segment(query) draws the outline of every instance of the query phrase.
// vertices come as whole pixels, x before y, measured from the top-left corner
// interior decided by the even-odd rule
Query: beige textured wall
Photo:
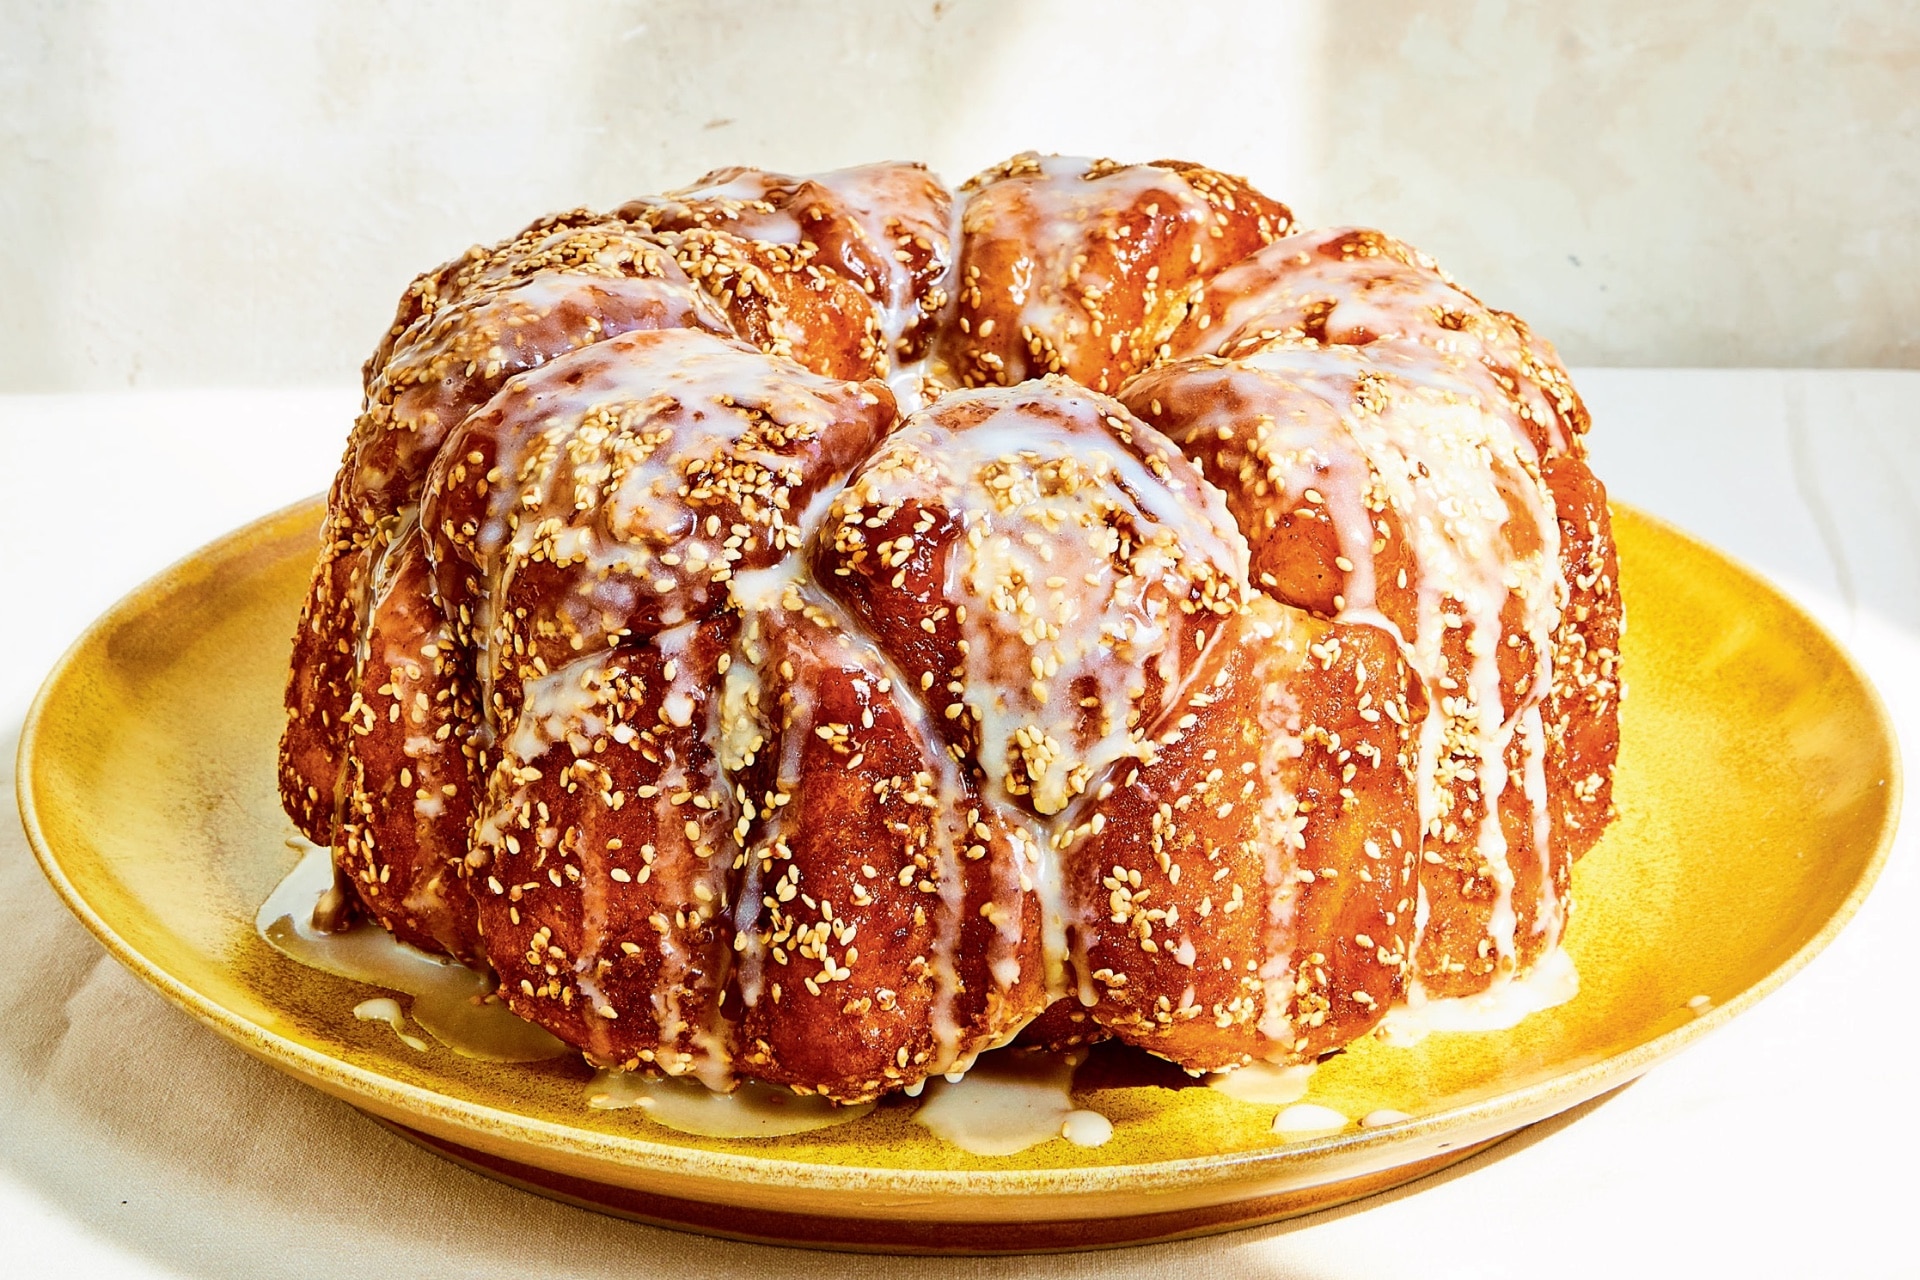
[[[1910,0],[1562,0],[1556,3],[1392,4],[1356,5],[1348,18],[1327,25],[1321,64],[1328,85],[1321,217],[1376,222],[1422,245],[1472,288],[1529,318],[1579,363],[1686,365],[1920,365],[1920,5]]]
[[[615,202],[733,161],[804,170],[889,156],[925,158],[953,180],[1025,146],[1139,158],[1176,153],[1247,173],[1311,221],[1370,221],[1428,248],[1489,301],[1519,310],[1583,364],[1920,364],[1920,15],[1899,0],[1753,6],[1726,0],[1619,0],[1577,3],[1151,3],[1135,0],[822,0],[806,3],[577,0],[515,4],[277,3],[0,2],[0,392],[164,385],[338,383],[351,377],[410,274],[555,205]]]

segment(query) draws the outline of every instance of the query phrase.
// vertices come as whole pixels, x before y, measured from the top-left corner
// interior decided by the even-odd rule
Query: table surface
[[[1920,906],[1920,836],[1904,831],[1872,897],[1843,936],[1773,997],[1636,1083],[1406,1190],[1288,1223],[1190,1242],[1052,1259],[906,1260],[817,1254],[736,1244],[625,1223],[526,1195],[443,1163],[217,1039],[109,960],[43,883],[14,817],[0,818],[0,926],[11,969],[0,989],[0,1273],[130,1276],[683,1275],[1100,1275],[1316,1277],[1911,1274],[1919,1122],[1911,1098],[1920,1034],[1900,965]],[[1920,371],[1576,370],[1594,415],[1593,462],[1615,497],[1661,515],[1756,567],[1812,612],[1861,660],[1894,713],[1905,749],[1920,738]],[[19,725],[42,675],[91,618],[152,573],[230,528],[325,486],[356,404],[352,389],[0,397],[0,598],[9,602],[0,642],[0,792],[8,806]]]

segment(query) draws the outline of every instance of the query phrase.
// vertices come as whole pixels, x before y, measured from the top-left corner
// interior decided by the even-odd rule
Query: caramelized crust
[[[576,349],[629,331],[692,328],[728,336],[726,320],[661,247],[612,220],[556,233],[517,253],[501,251],[489,258],[489,271],[465,282],[400,336],[388,360],[368,367],[367,405],[355,428],[349,494],[384,513],[418,500],[422,478],[450,432],[494,394],[507,378]]]
[[[1604,488],[1582,459],[1564,455],[1548,459],[1541,470],[1555,501],[1560,533],[1560,560],[1568,594],[1554,642],[1552,687],[1543,708],[1546,738],[1545,785],[1553,800],[1551,842],[1575,861],[1591,848],[1614,816],[1612,801],[1613,774],[1619,748],[1619,703],[1624,694],[1619,671],[1619,646],[1625,623],[1618,588],[1618,564]]]
[[[855,283],[818,264],[812,246],[776,244],[709,230],[691,230],[672,238],[676,258],[725,311],[736,335],[768,352],[789,359],[819,375],[847,379],[873,378],[884,373],[884,342],[871,304]]]
[[[1023,1028],[1013,1042],[1016,1048],[1040,1050],[1050,1052],[1064,1052],[1111,1039],[1108,1033],[1071,992],[1067,997],[1057,999]]]
[[[625,205],[618,213],[664,239],[686,270],[724,307],[739,336],[825,375],[849,378],[886,377],[891,364],[910,365],[926,356],[935,320],[944,307],[952,253],[949,236],[951,195],[918,164],[877,164],[804,179],[739,167],[715,171],[690,188]]]
[[[1332,228],[1289,234],[1210,280],[1167,346],[1173,358],[1205,354],[1234,358],[1276,341],[1365,346],[1387,338],[1411,341],[1448,356],[1456,376],[1492,405],[1507,404],[1513,421],[1541,455],[1581,451],[1590,418],[1550,343],[1534,335],[1518,317],[1488,307],[1458,285],[1428,256],[1378,231],[1361,228]]]
[[[1186,682],[1210,628],[1239,608],[1245,595],[1246,549],[1224,507],[1174,445],[1111,401],[1056,378],[1010,390],[954,392],[908,421],[872,455],[833,502],[816,556],[819,575],[935,709],[938,732],[981,763],[990,785],[1040,816],[1057,814],[1113,760],[1140,756],[1168,691]]]
[[[720,770],[711,746],[719,714],[718,687],[737,620],[725,615],[658,634],[649,644],[594,652],[528,686],[525,703],[507,726],[474,837],[472,885],[489,956],[511,1009],[582,1049],[597,1063],[696,1075],[717,1087],[731,1080],[721,1001],[730,953],[730,883],[740,806]]]
[[[1201,673],[1156,729],[1154,757],[1124,771],[1109,794],[1088,803],[1062,843],[1082,979],[1079,998],[1102,1028],[1195,1071],[1227,1069],[1253,1061],[1307,1061],[1369,1031],[1401,993],[1415,926],[1413,875],[1419,840],[1414,738],[1426,711],[1418,682],[1384,632],[1323,622],[1263,598],[1235,617],[1211,645]]]
[[[964,189],[972,194],[963,216],[957,316],[938,347],[952,378],[964,386],[1009,385],[1050,373],[1063,375],[1099,392],[1118,392],[1129,375],[1153,362],[1206,278],[1290,230],[1290,212],[1233,177],[1181,161],[1131,166],[1026,153],[973,178]]]
[[[1376,620],[1391,628],[1424,680],[1435,714],[1420,768],[1430,779],[1420,882],[1429,926],[1418,939],[1418,972],[1424,988],[1437,995],[1471,994],[1524,967],[1556,940],[1564,906],[1565,870],[1545,866],[1548,798],[1534,779],[1545,744],[1538,705],[1550,686],[1542,667],[1559,617],[1560,580],[1553,503],[1525,441],[1483,408],[1439,354],[1408,342],[1383,340],[1365,349],[1277,339],[1233,361],[1203,357],[1163,365],[1129,385],[1126,401],[1175,439],[1217,484],[1251,542],[1254,583],[1281,602],[1347,621]]]
[[[1038,852],[1029,833],[980,796],[969,770],[943,750],[922,704],[860,636],[837,626],[823,609],[782,607],[759,614],[750,625],[741,669],[761,672],[757,706],[768,722],[761,784],[750,793],[759,814],[745,856],[743,901],[760,909],[736,940],[741,1020],[739,1069],[755,1076],[846,1101],[864,1100],[943,1071],[964,1070],[976,1053],[1008,1040],[1047,1003],[1040,906],[1033,891]]]
[[[816,497],[831,493],[885,431],[894,411],[885,386],[824,380],[745,345],[691,330],[664,330],[623,335],[514,379],[453,435],[434,472],[421,507],[440,599],[459,636],[478,647],[489,715],[504,722],[516,710],[520,685],[595,649],[706,616],[724,603],[733,575],[779,562],[804,541],[803,520]]]
[[[688,326],[721,333],[726,322],[663,250],[630,233],[624,225],[575,214],[539,221],[513,240],[468,254],[416,280],[401,303],[394,327],[366,367],[367,396],[330,495],[323,547],[296,637],[280,763],[281,787],[297,825],[315,843],[333,843],[342,767],[340,727],[352,696],[359,639],[366,626],[373,568],[418,503],[428,469],[452,431],[511,375],[588,344],[631,330]]]
[[[1432,927],[1423,940],[1422,979],[1438,995],[1478,990],[1502,965],[1483,926],[1512,923],[1512,965],[1522,970],[1554,943],[1564,918],[1572,859],[1587,851],[1610,816],[1611,775],[1618,739],[1615,665],[1620,621],[1612,544],[1603,491],[1580,459],[1589,418],[1550,345],[1535,337],[1518,318],[1486,307],[1455,284],[1426,256],[1376,231],[1334,229],[1289,236],[1215,277],[1169,345],[1174,353],[1214,353],[1241,363],[1275,349],[1358,348],[1361,359],[1399,368],[1502,419],[1527,447],[1520,456],[1546,487],[1554,518],[1543,544],[1557,546],[1559,616],[1546,634],[1506,621],[1502,668],[1509,733],[1498,772],[1456,790],[1456,803],[1438,833],[1430,830],[1422,883]],[[1455,836],[1487,820],[1484,796],[1494,783],[1503,869]],[[1304,539],[1282,555],[1325,562],[1328,537]],[[1538,707],[1539,688],[1513,687],[1514,671],[1537,667],[1546,698]],[[1321,573],[1310,607],[1326,609],[1329,575]],[[1389,563],[1400,540],[1383,528]],[[1381,609],[1394,618],[1396,601],[1382,591]],[[1513,518],[1505,529],[1522,531],[1528,522]],[[1550,663],[1539,665],[1535,650],[1550,652]]]
[[[519,273],[521,263],[540,263],[539,269],[554,262],[541,248],[570,238],[572,233],[606,223],[606,216],[583,208],[538,217],[515,235],[492,246],[474,245],[461,255],[413,279],[398,302],[394,319],[363,368],[363,383],[369,388],[387,364],[405,334],[423,319],[458,299],[486,290]]]
[[[323,527],[320,553],[294,639],[285,701],[286,720],[279,745],[277,770],[282,806],[307,840],[322,846],[334,846],[341,784],[346,755],[348,715],[354,692],[357,642],[364,627],[369,558],[338,525],[331,506]]]
[[[346,756],[335,860],[368,914],[404,941],[475,964],[483,959],[472,900],[458,880],[467,852],[478,775],[465,656],[427,593],[428,571],[417,526],[410,523],[377,568],[368,633],[343,740]]]

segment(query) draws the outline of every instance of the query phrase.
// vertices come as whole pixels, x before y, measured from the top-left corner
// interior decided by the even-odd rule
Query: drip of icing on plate
[[[1559,947],[1548,950],[1527,974],[1475,995],[1431,1000],[1418,991],[1410,992],[1406,1003],[1395,1005],[1374,1033],[1383,1042],[1398,1047],[1416,1046],[1432,1032],[1480,1032],[1509,1030],[1531,1014],[1569,1002],[1579,993],[1578,974],[1570,955]]]
[[[260,908],[255,929],[270,946],[298,963],[358,982],[411,995],[411,1017],[436,1040],[463,1056],[498,1062],[529,1062],[559,1057],[571,1052],[561,1041],[517,1017],[494,998],[491,978],[448,959],[438,958],[400,942],[376,924],[360,921],[340,932],[323,932],[313,926],[314,906],[334,885],[329,851],[300,842],[306,853]],[[388,1022],[407,1043],[423,1049],[406,1031],[397,1001],[363,1001],[354,1011],[356,1018]]]
[[[1272,1132],[1285,1138],[1296,1139],[1335,1133],[1344,1130],[1352,1122],[1344,1113],[1318,1104],[1297,1103],[1286,1107],[1277,1114],[1273,1122]]]
[[[1384,1043],[1401,1048],[1416,1046],[1431,1032],[1483,1032],[1508,1030],[1531,1014],[1569,1001],[1578,993],[1578,975],[1570,956],[1555,947],[1525,976],[1473,996],[1432,1000],[1415,991],[1407,1003],[1395,1005],[1374,1034]],[[1316,1064],[1256,1064],[1208,1076],[1208,1087],[1243,1102],[1281,1106],[1272,1130],[1283,1137],[1296,1138],[1341,1131],[1352,1122],[1344,1113],[1316,1104],[1304,1102]],[[1378,1128],[1412,1119],[1407,1112],[1382,1107],[1367,1113],[1358,1120],[1363,1128]]]
[[[1057,1137],[1080,1147],[1098,1147],[1110,1139],[1114,1128],[1104,1114],[1074,1107],[1071,1090],[1073,1072],[1083,1055],[1078,1053],[1054,1054],[1015,1050],[983,1055],[959,1081],[948,1077],[930,1081],[914,1120],[948,1142],[978,1156],[1008,1156]]]
[[[1287,1065],[1256,1063],[1227,1072],[1217,1073],[1208,1078],[1208,1087],[1244,1102],[1281,1106],[1270,1127],[1277,1136],[1292,1140],[1340,1132],[1352,1123],[1346,1114],[1323,1105],[1303,1102],[1317,1065],[1312,1063]],[[1407,1118],[1402,1112],[1375,1111],[1361,1121],[1363,1127],[1376,1122],[1374,1117],[1389,1115],[1401,1120]]]
[[[1208,1087],[1238,1100],[1257,1104],[1284,1105],[1299,1101],[1307,1092],[1316,1064],[1285,1065],[1266,1063],[1254,1063],[1234,1070],[1210,1075],[1207,1080]]]
[[[353,1014],[357,1020],[384,1022],[392,1028],[399,1039],[409,1047],[422,1052],[428,1051],[429,1046],[426,1041],[408,1032],[405,1016],[398,1002],[390,997],[381,997],[363,1001],[354,1007]]]
[[[596,1074],[586,1090],[587,1106],[597,1110],[638,1109],[649,1121],[679,1132],[714,1138],[769,1138],[821,1130],[854,1121],[872,1111],[874,1103],[840,1105],[818,1096],[796,1094],[788,1088],[744,1080],[730,1093],[713,1092],[696,1079],[651,1077],[634,1073],[602,1071]]]

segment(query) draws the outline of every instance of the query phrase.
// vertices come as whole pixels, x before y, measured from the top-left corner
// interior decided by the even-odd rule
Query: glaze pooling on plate
[[[963,1150],[978,1156],[998,1157],[1011,1155],[1059,1137],[1079,1147],[1100,1147],[1113,1136],[1113,1124],[1098,1111],[1075,1107],[1071,1093],[1074,1071],[1084,1054],[1052,1054],[1031,1050],[1004,1050],[983,1058],[967,1073],[929,1081],[914,1116],[915,1122]]]
[[[1413,1046],[1433,1032],[1488,1032],[1510,1029],[1532,1014],[1561,1005],[1578,996],[1580,978],[1571,958],[1562,950],[1549,951],[1528,974],[1475,995],[1436,999],[1427,997],[1423,991],[1415,991],[1405,1004],[1394,1007],[1374,1033],[1384,1043],[1400,1046]]]
[[[391,1027],[400,1041],[416,1051],[425,1052],[428,1048],[428,1042],[408,1032],[404,1013],[397,1001],[386,996],[363,1001],[353,1007],[353,1016],[360,1021],[380,1021]]]
[[[1295,1103],[1284,1108],[1275,1116],[1272,1125],[1273,1133],[1291,1141],[1340,1132],[1353,1122],[1345,1114],[1327,1107],[1310,1103]]]
[[[1254,1064],[1232,1072],[1218,1074],[1208,1078],[1208,1086],[1230,1097],[1249,1102],[1282,1106],[1301,1100],[1309,1090],[1315,1064],[1297,1064],[1282,1066],[1271,1064]]]
[[[720,1138],[770,1138],[815,1131],[853,1122],[872,1111],[872,1104],[839,1105],[818,1097],[805,1097],[783,1088],[746,1081],[727,1094],[711,1090],[697,1080],[649,1077],[632,1073],[603,1071],[596,1073],[586,1092],[586,1106],[600,1110],[638,1109],[650,1121],[681,1133]]]
[[[539,1028],[514,1016],[495,996],[491,977],[445,957],[426,954],[364,920],[333,933],[314,926],[316,903],[332,889],[334,873],[327,851],[296,841],[288,841],[305,849],[298,862],[256,911],[256,932],[273,948],[295,962],[357,982],[402,992],[412,997],[410,1016],[439,1042],[461,1055],[485,1061],[512,1063],[542,1061],[569,1052],[566,1046]],[[425,1048],[409,1037],[398,1005],[390,999],[364,1001],[352,1010],[357,1019],[386,1021],[412,1047]]]

